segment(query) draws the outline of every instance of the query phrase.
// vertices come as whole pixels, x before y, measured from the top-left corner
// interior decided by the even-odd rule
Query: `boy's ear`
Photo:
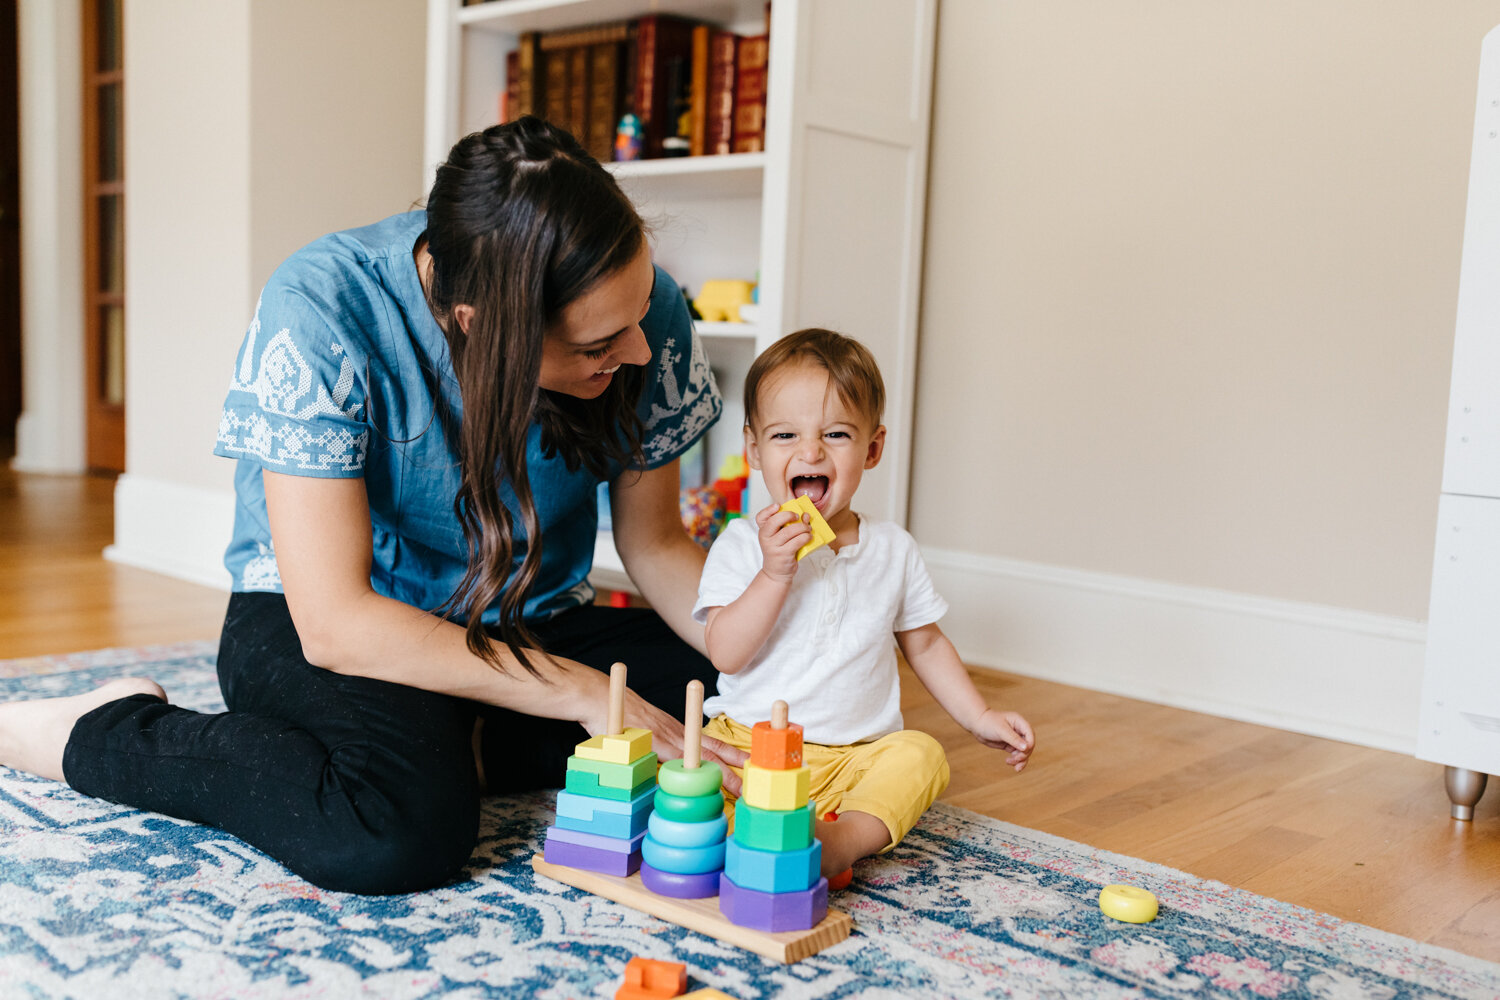
[[[745,426],[743,430],[747,463],[752,470],[761,471],[761,463],[758,452],[758,448],[754,434],[750,426]]]
[[[886,436],[886,428],[883,424],[876,428],[870,442],[864,466],[866,470],[874,468],[878,463],[883,453],[883,448]]]

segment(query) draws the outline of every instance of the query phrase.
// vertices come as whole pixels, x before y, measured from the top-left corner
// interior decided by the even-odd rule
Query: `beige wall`
[[[1500,20],[1500,1],[1444,3],[1280,0],[1252,3],[943,0],[939,37],[911,516],[912,531],[927,546],[1420,619],[1426,616],[1480,38]]]
[[[126,4],[127,336],[127,473],[138,480],[213,490],[228,489],[234,465],[211,454],[217,421],[234,357],[264,280],[285,255],[328,231],[373,221],[408,208],[421,194],[422,91],[425,56],[425,4],[420,0],[133,0]]]

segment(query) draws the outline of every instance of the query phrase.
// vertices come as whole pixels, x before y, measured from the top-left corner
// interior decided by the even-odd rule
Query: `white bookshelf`
[[[741,448],[742,376],[755,354],[784,333],[807,326],[826,326],[857,337],[875,352],[886,380],[888,442],[881,466],[865,477],[857,507],[864,513],[905,523],[906,513],[937,0],[882,0],[877,18],[867,0],[775,0],[771,15],[766,152],[640,161],[609,165],[651,229],[655,259],[693,292],[712,278],[760,279],[759,318],[755,324],[698,324],[725,401],[725,414],[709,434],[710,468]],[[466,7],[457,0],[429,0],[425,186],[430,186],[431,171],[458,138],[496,122],[507,54],[523,32],[564,29],[665,12],[700,19],[748,35],[764,31],[764,0],[498,0]],[[601,534],[595,557],[595,585],[619,590],[630,585],[607,534]]]

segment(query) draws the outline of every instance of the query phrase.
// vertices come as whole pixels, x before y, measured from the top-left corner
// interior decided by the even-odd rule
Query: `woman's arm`
[[[687,534],[681,519],[679,462],[675,462],[638,474],[627,470],[610,485],[610,494],[614,541],[627,573],[650,605],[675,633],[701,652],[706,651],[702,627],[693,620],[692,613],[706,554]]]
[[[364,480],[298,477],[263,471],[264,490],[277,561],[288,606],[308,662],[333,672],[364,676],[512,709],[525,714],[577,721],[592,735],[605,731],[608,720],[608,677],[577,661],[531,656],[542,678],[532,676],[503,644],[498,649],[507,671],[499,672],[468,650],[463,627],[375,592],[371,586],[372,529]],[[626,692],[626,724],[651,729],[659,741],[659,756],[681,755],[682,725],[632,692]]]

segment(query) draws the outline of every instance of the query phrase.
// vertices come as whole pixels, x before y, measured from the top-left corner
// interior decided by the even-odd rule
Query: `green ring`
[[[679,822],[706,822],[724,814],[724,804],[722,795],[715,793],[703,796],[687,797],[669,794],[658,787],[654,795],[653,804],[655,811],[667,819]]]
[[[695,797],[714,794],[722,786],[722,773],[718,765],[712,762],[701,762],[698,768],[690,770],[685,768],[682,759],[674,759],[664,763],[658,771],[657,780],[659,787],[667,793],[684,797]]]

